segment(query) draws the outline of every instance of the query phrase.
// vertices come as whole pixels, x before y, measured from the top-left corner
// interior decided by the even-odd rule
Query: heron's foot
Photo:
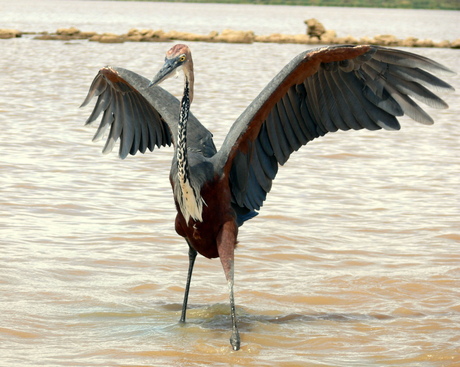
[[[179,320],[179,324],[185,324],[186,320],[186,310],[183,309]]]
[[[232,335],[230,339],[230,342],[234,351],[238,351],[240,348],[240,336],[238,330],[239,329],[234,329],[232,333]]]
[[[186,323],[186,309],[183,308],[181,314],[179,321],[179,325],[180,324],[182,325]]]

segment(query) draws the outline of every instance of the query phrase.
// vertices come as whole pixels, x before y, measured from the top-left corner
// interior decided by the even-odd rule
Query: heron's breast
[[[194,249],[207,258],[214,258],[218,257],[217,244],[217,237],[224,223],[235,220],[236,216],[231,206],[231,196],[228,184],[216,177],[214,180],[203,185],[201,192],[201,196],[204,201],[202,212],[202,221],[197,221],[192,218],[186,220],[181,210],[178,202],[176,200],[176,205],[178,212],[176,219],[176,232],[187,239]]]

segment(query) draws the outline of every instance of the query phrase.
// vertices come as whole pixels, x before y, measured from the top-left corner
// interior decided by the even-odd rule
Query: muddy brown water
[[[173,224],[175,213],[168,178],[172,149],[165,149],[121,160],[113,153],[104,157],[100,152],[104,144],[90,142],[95,129],[82,126],[91,109],[78,109],[98,68],[107,64],[123,66],[150,77],[158,70],[169,44],[100,44],[85,42],[45,42],[24,38],[0,41],[1,79],[0,121],[2,127],[0,169],[0,366],[14,366],[454,366],[460,362],[460,224],[459,75],[446,77],[458,92],[443,95],[452,108],[448,110],[428,110],[437,123],[428,127],[403,118],[401,132],[351,132],[330,134],[301,149],[281,168],[260,215],[241,227],[236,262],[235,289],[243,347],[237,354],[229,348],[230,324],[226,284],[219,261],[198,258],[192,285],[187,325],[178,325],[187,265],[187,244],[175,234]],[[233,121],[279,69],[305,47],[298,45],[255,44],[241,45],[191,43],[195,61],[196,88],[193,112],[214,134],[219,146]],[[458,49],[411,49],[454,68],[458,68]],[[179,96],[182,82],[173,79],[164,86]],[[101,7],[115,3],[93,2]]]

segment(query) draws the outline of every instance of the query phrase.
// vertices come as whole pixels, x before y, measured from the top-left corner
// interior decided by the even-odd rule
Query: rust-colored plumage
[[[210,259],[219,257],[217,245],[218,243],[217,239],[223,225],[228,222],[234,223],[236,219],[234,211],[231,206],[231,193],[229,188],[228,181],[224,180],[217,176],[204,184],[201,190],[201,195],[206,203],[206,205],[203,209],[203,220],[198,222],[190,219],[187,223],[176,202],[176,205],[178,213],[175,222],[175,228],[177,233],[188,240],[189,244],[199,253],[203,256]],[[235,239],[237,235],[238,226],[233,227]]]
[[[211,134],[190,112],[194,89],[193,59],[190,50],[186,45],[177,44],[167,52],[164,65],[151,82],[137,74],[121,68],[103,68],[95,78],[83,106],[96,95],[98,100],[87,123],[92,123],[102,111],[103,117],[95,137],[100,137],[109,126],[110,130],[104,152],[110,151],[116,140],[120,139],[120,158],[173,143],[175,150],[170,175],[177,212],[175,227],[177,233],[185,239],[189,247],[189,267],[180,322],[185,322],[188,298],[193,267],[197,253],[209,258],[220,258],[229,286],[232,323],[231,345],[234,350],[240,349],[240,338],[237,326],[233,289],[234,273],[234,256],[239,226],[256,215],[271,188],[279,166],[284,164],[293,152],[314,139],[338,130],[377,129],[399,130],[400,126],[397,117],[404,114],[421,123],[430,124],[434,121],[412,98],[417,99],[435,108],[447,108],[447,104],[430,90],[453,90],[451,86],[429,72],[452,73],[447,68],[429,59],[407,52],[369,45],[325,47],[303,52],[286,65],[234,123],[219,151],[215,148]],[[157,85],[181,69],[184,75],[184,93],[181,102]]]

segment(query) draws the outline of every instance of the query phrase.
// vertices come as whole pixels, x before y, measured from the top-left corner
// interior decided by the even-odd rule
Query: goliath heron
[[[187,45],[177,44],[167,52],[164,65],[152,81],[126,69],[114,67],[103,67],[97,75],[82,106],[86,105],[94,96],[98,96],[95,108],[85,124],[90,124],[103,112],[102,120],[93,140],[100,138],[110,126],[110,130],[103,152],[110,152],[116,141],[120,139],[119,154],[121,158],[158,147],[175,144],[170,177],[177,211],[175,230],[188,244],[189,266],[180,321],[185,322],[190,282],[197,252],[208,258],[220,258],[229,287],[232,324],[231,346],[235,351],[240,348],[233,292],[234,270],[234,254],[239,226],[256,215],[270,190],[279,165],[283,165],[292,153],[313,139],[338,130],[378,129],[399,130],[400,125],[396,117],[405,114],[422,124],[433,124],[431,117],[413,101],[413,97],[434,108],[448,108],[447,104],[427,88],[452,91],[452,86],[428,72],[453,72],[435,61],[404,51],[369,45],[324,47],[303,52],[288,63],[236,120],[218,152],[213,142],[212,135],[189,111],[193,98],[194,76],[191,52]],[[182,102],[157,85],[181,69],[185,83]]]

